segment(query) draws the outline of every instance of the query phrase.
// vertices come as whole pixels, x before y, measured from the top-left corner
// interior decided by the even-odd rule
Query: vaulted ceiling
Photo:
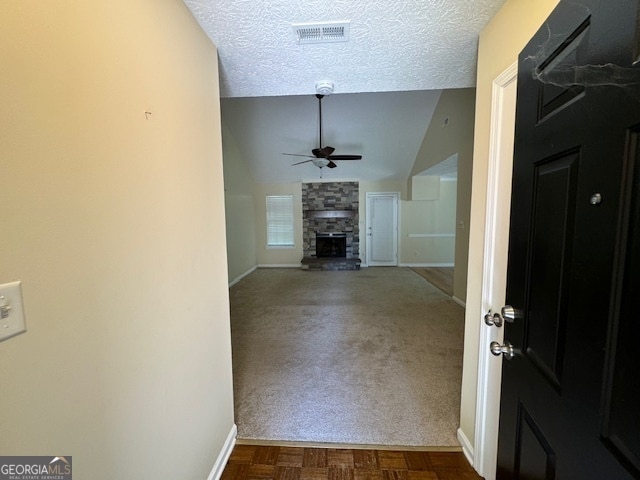
[[[296,157],[285,157],[282,153],[308,154],[318,141],[317,101],[314,96],[317,82],[330,80],[334,85],[334,94],[323,100],[325,143],[336,148],[336,154],[363,154],[362,161],[342,162],[335,169],[323,169],[324,176],[355,179],[405,179],[414,161],[442,89],[475,87],[476,58],[478,34],[505,1],[498,0],[183,0],[218,49],[223,121],[258,182],[288,182],[318,177],[318,168],[309,163],[291,167]],[[347,22],[348,41],[299,44],[293,24]]]

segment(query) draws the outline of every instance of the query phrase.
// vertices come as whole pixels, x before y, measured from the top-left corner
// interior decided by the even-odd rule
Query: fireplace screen
[[[346,258],[346,233],[316,233],[316,257],[329,257]]]

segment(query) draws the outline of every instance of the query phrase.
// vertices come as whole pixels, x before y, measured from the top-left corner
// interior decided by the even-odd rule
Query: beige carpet
[[[318,272],[293,269],[259,269],[230,289],[235,402],[235,415],[240,439],[321,442],[402,446],[458,446],[456,431],[458,426],[463,334],[463,309],[417,274],[406,268],[378,267],[352,271]]]

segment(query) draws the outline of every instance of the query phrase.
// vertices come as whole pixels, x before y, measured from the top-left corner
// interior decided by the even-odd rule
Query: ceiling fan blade
[[[284,155],[293,156],[309,158],[313,158],[312,156],[299,154],[283,153],[282,154]]]
[[[314,160],[310,159],[308,160],[307,160],[299,162],[292,164],[292,166],[301,164],[311,162]]]
[[[334,162],[330,161],[329,162],[327,165],[328,168],[335,168],[337,166]]]
[[[362,159],[362,155],[328,155],[326,158],[330,160],[358,160]]]
[[[328,146],[326,146],[326,147],[318,149],[322,157],[327,157],[331,155],[335,150],[335,148]]]
[[[321,150],[319,148],[315,148],[313,149],[312,150],[312,154],[317,158],[322,158]]]

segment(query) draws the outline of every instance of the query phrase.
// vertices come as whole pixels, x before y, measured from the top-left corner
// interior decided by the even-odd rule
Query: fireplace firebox
[[[316,232],[316,257],[342,258],[346,258],[346,233],[322,233]]]

